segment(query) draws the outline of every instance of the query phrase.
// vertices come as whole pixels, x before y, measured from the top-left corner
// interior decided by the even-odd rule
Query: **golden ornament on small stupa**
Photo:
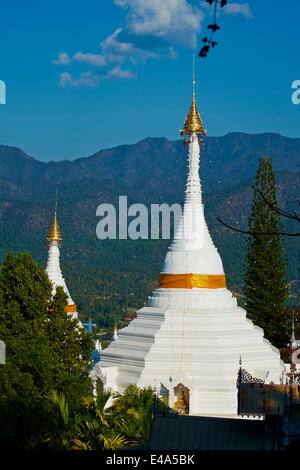
[[[61,233],[57,219],[56,213],[55,213],[51,227],[47,238],[49,242],[50,241],[62,241],[62,237]]]

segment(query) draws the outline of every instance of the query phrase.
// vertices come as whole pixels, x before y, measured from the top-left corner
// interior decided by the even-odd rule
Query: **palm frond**
[[[49,395],[48,397],[50,401],[54,404],[58,413],[58,417],[59,417],[63,425],[63,426],[67,426],[69,421],[69,413],[68,404],[67,402],[64,394],[56,391],[57,390],[52,390]]]
[[[98,437],[99,443],[103,443],[103,449],[106,450],[116,450],[124,448],[132,444],[131,443],[123,434],[122,434],[116,431],[113,431],[107,435],[105,434],[100,434]]]
[[[73,447],[72,445],[71,450],[92,450],[92,446],[89,444],[84,442],[80,439],[74,439],[72,440],[73,444]]]

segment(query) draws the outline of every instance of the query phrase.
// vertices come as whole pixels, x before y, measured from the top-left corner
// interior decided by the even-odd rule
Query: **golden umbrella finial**
[[[62,235],[59,226],[57,218],[57,187],[56,190],[55,209],[53,221],[47,238],[48,241],[62,241]]]
[[[194,59],[193,55],[193,64],[192,87],[192,103],[188,114],[185,120],[183,128],[180,132],[181,135],[195,133],[197,133],[205,136],[207,132],[204,128],[202,120],[198,111],[196,102],[195,93],[195,73],[194,66],[195,68]]]

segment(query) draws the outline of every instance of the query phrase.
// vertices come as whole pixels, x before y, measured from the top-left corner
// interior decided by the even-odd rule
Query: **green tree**
[[[270,158],[261,158],[259,163],[254,186],[252,209],[249,221],[249,232],[253,232],[248,237],[247,244],[244,294],[246,298],[245,305],[249,318],[257,325],[263,328],[265,336],[275,346],[279,348],[285,346],[288,340],[288,336],[285,325],[284,308],[284,303],[288,296],[288,291],[284,258],[281,240],[280,236],[271,234],[282,231],[281,223],[277,212],[268,205],[267,201],[277,208],[275,176],[272,167],[272,162]]]
[[[48,428],[44,436],[41,437],[40,446],[42,448],[57,450],[115,450],[125,448],[132,445],[120,428],[120,422],[111,411],[112,408],[104,409],[107,401],[111,395],[109,392],[102,393],[95,399],[93,396],[83,397],[81,407],[71,416],[69,412],[69,407],[64,395],[53,390],[47,397],[48,404],[50,405],[47,417]]]
[[[80,431],[81,417],[75,413],[74,416],[70,416],[69,407],[64,394],[53,390],[47,397],[49,407],[47,415],[47,427],[48,429],[45,436],[41,437],[41,444],[44,444],[46,448],[53,450],[72,450],[73,439],[77,436]]]
[[[88,393],[88,388],[91,384],[89,378],[90,356],[92,348],[92,339],[80,327],[78,320],[74,320],[65,312],[66,296],[62,289],[58,288],[55,296],[52,299],[52,286],[45,271],[36,264],[29,253],[18,253],[15,257],[12,253],[8,253],[1,268],[0,275],[0,338],[6,342],[6,364],[0,367],[0,445],[27,448],[33,446],[39,432],[42,432],[44,424],[45,403],[44,396],[54,389],[65,394],[73,410],[78,406],[83,395]]]
[[[108,400],[111,396],[111,392],[103,392],[98,395],[96,399],[93,397],[86,397],[82,399],[81,425],[81,429],[77,439],[73,439],[73,449],[90,450],[94,449],[103,450],[116,450],[128,447],[136,443],[135,441],[128,439],[122,428],[120,418],[113,413],[113,407],[105,408]]]
[[[54,351],[51,359],[53,370],[53,379],[51,385],[51,389],[62,392],[66,395],[66,399],[71,403],[79,405],[82,396],[87,394],[89,389],[91,390],[90,380],[88,376],[90,368],[90,358],[93,347],[92,335],[88,334],[80,327],[77,319],[72,319],[65,309],[67,302],[67,296],[61,287],[58,287],[55,295],[49,303],[48,314],[48,320],[45,327],[45,334]]]
[[[150,387],[141,389],[134,385],[129,385],[126,389],[123,394],[117,394],[112,409],[112,411],[118,422],[123,432],[128,438],[129,440],[139,444],[146,442],[150,437],[153,415],[153,408],[155,395],[153,389]]]

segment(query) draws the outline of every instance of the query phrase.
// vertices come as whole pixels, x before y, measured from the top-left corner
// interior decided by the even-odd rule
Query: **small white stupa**
[[[244,367],[250,374],[268,383],[272,381],[279,383],[284,367],[278,350],[264,338],[264,331],[246,318],[246,311],[238,306],[236,299],[226,287],[226,281],[222,261],[209,233],[205,219],[199,174],[200,142],[206,134],[196,104],[193,79],[192,104],[181,133],[185,135],[188,146],[188,173],[183,214],[173,241],[168,250],[160,277],[159,287],[149,296],[148,305],[137,312],[137,317],[126,327],[120,330],[114,341],[102,352],[100,361],[92,373],[101,379],[105,388],[121,392],[131,383],[140,387],[156,385],[159,394],[166,398],[170,406],[186,414],[216,416],[237,416],[237,377],[241,355]]]
[[[74,318],[78,318],[77,308],[74,302],[71,297],[62,274],[60,266],[60,252],[59,248],[62,241],[62,237],[57,218],[57,208],[55,208],[54,218],[47,238],[48,242],[48,260],[46,268],[46,271],[51,282],[53,287],[52,295],[54,295],[58,286],[62,287],[67,296],[67,300],[68,304],[65,310]]]

